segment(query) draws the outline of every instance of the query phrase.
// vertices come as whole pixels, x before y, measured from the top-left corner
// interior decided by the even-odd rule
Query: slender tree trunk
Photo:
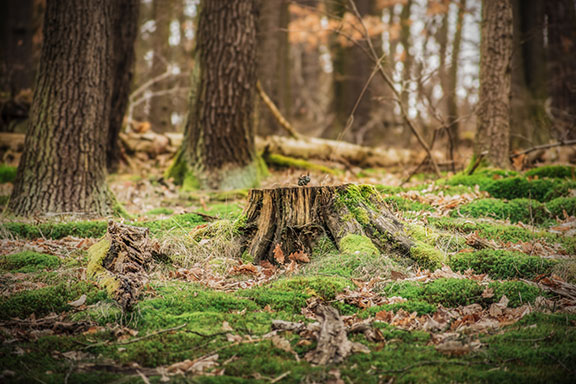
[[[576,139],[576,11],[574,1],[569,0],[546,1],[546,13],[548,17],[548,53],[550,64],[550,88],[552,99],[552,115],[554,119],[555,130],[554,134],[558,140]]]
[[[190,186],[213,189],[231,189],[251,187],[258,184],[258,163],[255,152],[253,115],[254,109],[257,62],[256,50],[257,46],[256,29],[257,16],[255,0],[232,0],[224,2],[206,0],[201,3],[200,8],[197,43],[199,74],[195,94],[189,113],[184,146],[184,158],[191,168],[184,182]]]
[[[370,75],[374,66],[370,58],[361,48],[354,44],[345,45],[335,42],[332,49],[333,55],[333,84],[334,94],[332,110],[334,111],[336,123],[333,132],[330,132],[330,136],[338,136],[363,145],[363,137],[371,118],[373,104],[374,92],[369,91],[374,89],[373,84],[360,102],[354,114],[352,125],[348,127],[349,131],[342,132],[347,127],[348,119],[364,86]],[[356,0],[355,4],[361,16],[376,15],[376,5],[374,0]],[[341,0],[332,10],[341,17],[348,6],[348,0]],[[378,48],[382,46],[381,39],[375,38],[374,46]],[[359,44],[366,44],[360,40]]]
[[[152,36],[153,54],[151,74],[151,78],[156,78],[165,72],[169,66],[171,55],[171,49],[169,44],[170,30],[170,24],[172,20],[174,6],[174,0],[153,0],[153,10],[152,10],[155,23],[155,29]],[[153,130],[161,133],[170,131],[172,128],[170,119],[171,113],[170,96],[159,96],[150,98],[150,106],[149,121]],[[166,82],[160,82],[151,87],[152,92],[160,91],[167,88]]]
[[[544,27],[545,5],[543,0],[512,0],[514,29],[512,65],[511,131],[511,143],[513,148],[534,146],[546,142],[549,136],[549,121],[545,111],[545,101],[547,97],[546,82],[546,62],[544,42]]]
[[[113,82],[113,90],[111,100],[111,110],[107,152],[107,169],[112,172],[117,171],[121,156],[119,144],[119,134],[121,131],[131,89],[134,73],[135,51],[135,43],[138,32],[139,9],[140,0],[122,0],[116,4],[119,8],[119,12],[117,12],[113,27],[113,53],[114,57]]]
[[[512,51],[512,9],[510,0],[483,0],[482,5],[481,60],[480,67],[480,91],[475,153],[477,155],[485,151],[487,152],[486,159],[491,165],[507,169],[510,165],[509,159],[510,135],[510,88],[511,84],[510,69],[510,62]]]
[[[408,107],[409,105],[409,90],[408,88],[412,80],[412,68],[414,60],[411,51],[412,40],[410,28],[411,22],[410,18],[413,1],[411,0],[407,0],[404,4],[400,16],[400,22],[401,26],[400,39],[401,44],[404,50],[403,59],[402,79],[403,83],[401,94],[401,100],[403,104]],[[408,146],[412,137],[412,133],[408,126],[405,123],[403,134],[403,139]]]
[[[265,91],[284,116],[289,116],[291,100],[290,93],[291,88],[289,70],[290,48],[287,31],[289,22],[288,1],[284,0],[273,1],[265,0],[257,0],[260,11],[258,35],[258,48],[259,60],[258,77]],[[258,123],[257,132],[261,135],[268,135],[277,133],[279,129],[278,122],[263,103],[258,103]]]
[[[20,162],[9,207],[16,215],[29,216],[54,212],[79,212],[104,215],[112,212],[112,197],[106,185],[106,148],[114,72],[114,58],[113,45],[110,40],[113,32],[112,24],[118,10],[113,1],[73,0],[48,0],[44,24],[44,41],[24,152]]]
[[[449,128],[449,133],[454,147],[453,150],[457,150],[460,138],[459,132],[457,95],[458,73],[462,38],[463,20],[467,4],[467,0],[460,0],[456,24],[456,30],[454,36],[450,69],[448,75],[447,104],[447,109]]]

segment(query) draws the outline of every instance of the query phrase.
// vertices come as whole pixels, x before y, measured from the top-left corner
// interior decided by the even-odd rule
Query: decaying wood
[[[114,298],[124,310],[131,310],[138,299],[141,289],[148,282],[147,271],[153,259],[151,244],[149,238],[149,229],[126,225],[109,221],[106,237],[110,244],[105,256],[100,259],[101,267],[92,268],[95,272],[93,277],[102,282],[107,281],[112,283],[107,284],[107,288],[114,287]]]
[[[378,193],[370,186],[347,185],[333,186],[289,187],[267,189],[253,189],[249,191],[248,204],[244,212],[246,219],[242,252],[247,251],[258,262],[265,260],[275,262],[273,251],[276,246],[280,246],[283,253],[287,255],[297,251],[311,254],[316,241],[324,236],[332,240],[338,249],[341,238],[349,234],[366,235],[383,252],[395,252],[404,255],[408,253],[412,244],[410,239],[405,235],[402,225],[388,209]],[[341,197],[349,192],[349,189],[368,188],[369,192],[366,197],[354,202],[353,210],[362,214],[362,224],[342,201]]]
[[[320,160],[328,160],[361,167],[387,167],[400,164],[407,164],[415,162],[413,154],[410,150],[400,149],[388,149],[373,147],[362,146],[346,142],[340,141],[317,138],[308,138],[300,140],[291,137],[277,136],[269,136],[265,138],[261,137],[256,137],[256,146],[259,152],[266,150],[270,153],[311,160],[315,159]]]
[[[348,356],[355,352],[369,353],[371,351],[367,347],[359,343],[350,341],[347,336],[347,332],[358,332],[353,328],[348,329],[336,309],[330,306],[322,304],[318,304],[314,309],[315,314],[319,322],[310,324],[298,323],[294,323],[278,320],[274,321],[272,326],[273,330],[280,331],[291,331],[317,340],[317,347],[306,354],[305,359],[313,364],[320,365],[324,365],[334,363],[340,363],[345,360]]]

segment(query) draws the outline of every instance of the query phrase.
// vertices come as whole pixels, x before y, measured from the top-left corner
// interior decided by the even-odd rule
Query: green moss
[[[159,208],[154,208],[148,211],[147,214],[154,215],[169,215],[173,214],[174,210],[169,208],[163,207],[157,207]]]
[[[371,307],[359,313],[359,317],[363,318],[367,318],[369,316],[373,316],[377,313],[383,310],[396,312],[401,309],[410,313],[417,312],[418,315],[422,315],[434,313],[437,309],[436,305],[424,301],[414,300],[408,300],[408,301],[399,303],[382,305]]]
[[[546,179],[529,180],[523,177],[514,177],[495,180],[484,189],[491,195],[496,198],[512,200],[513,199],[527,198],[537,200],[541,202],[547,201],[564,193],[566,193],[565,188],[566,183],[561,182],[556,180]],[[563,191],[558,191],[560,187]]]
[[[461,305],[467,305],[480,301],[483,288],[473,280],[464,279],[446,278],[437,279],[425,284],[413,282],[404,282],[389,284],[384,290],[385,294],[389,296],[399,296],[412,301],[423,301],[434,304],[441,304],[448,307],[453,307]]]
[[[538,287],[530,285],[520,281],[504,281],[502,282],[494,282],[489,284],[489,288],[492,288],[494,292],[494,297],[490,299],[493,302],[498,302],[504,294],[509,300],[508,307],[517,307],[527,303],[533,303],[538,296],[542,296],[543,292]]]
[[[25,273],[57,268],[61,265],[61,261],[57,256],[28,251],[2,256],[0,256],[0,270],[15,272]]]
[[[426,211],[433,212],[437,210],[429,204],[422,203],[409,199],[399,196],[387,196],[382,199],[394,210],[399,211]]]
[[[380,193],[388,195],[393,195],[402,192],[406,191],[406,189],[402,187],[398,186],[383,185],[379,184],[380,185],[375,185],[375,189]]]
[[[464,306],[478,302],[484,289],[473,280],[465,279],[441,278],[425,284],[423,294],[427,301],[433,303],[441,304],[445,306]]]
[[[529,177],[548,178],[576,178],[575,171],[576,173],[576,167],[572,166],[554,165],[548,165],[546,166],[538,167],[525,172],[525,176]]]
[[[421,241],[415,241],[415,243],[410,249],[410,258],[417,262],[419,266],[433,270],[441,267],[442,263],[445,261],[446,257],[442,252],[435,247]]]
[[[368,237],[360,235],[352,234],[348,234],[341,239],[339,243],[340,252],[344,254],[356,254],[377,255],[379,254],[379,250]]]
[[[281,279],[275,282],[270,285],[271,288],[288,292],[295,292],[320,297],[328,301],[334,299],[338,293],[342,292],[345,288],[351,286],[350,280],[344,278],[334,277],[319,276],[317,277],[297,277]]]
[[[481,199],[470,202],[451,212],[451,217],[456,217],[463,215],[477,218],[480,217],[487,217],[504,220],[507,219],[514,223],[520,222],[527,223],[535,223],[540,224],[545,222],[551,218],[546,211],[544,205],[535,200],[529,199],[517,199],[506,201],[491,198],[489,199]]]
[[[105,292],[99,290],[93,285],[86,282],[79,282],[75,283],[63,282],[58,285],[32,290],[18,292],[8,297],[0,299],[0,319],[5,320],[14,317],[24,318],[34,313],[37,317],[45,315],[51,312],[61,312],[72,308],[66,303],[76,300],[83,294],[87,294],[87,305],[92,304],[105,298]]]
[[[12,182],[15,180],[17,171],[17,167],[11,166],[9,166],[5,164],[0,164],[0,184],[5,183]]]
[[[188,172],[188,167],[185,160],[182,150],[179,150],[170,166],[166,170],[164,175],[166,179],[172,178],[177,185],[182,185],[184,181],[185,177]]]
[[[232,202],[225,202],[227,203],[222,203],[210,204],[207,208],[209,209],[203,210],[205,209],[200,210],[201,213],[205,213],[210,215],[217,216],[223,218],[234,218],[238,217],[242,213],[243,209],[242,205]]]
[[[542,274],[546,274],[551,272],[556,262],[536,256],[530,256],[520,252],[500,250],[485,249],[480,251],[472,252],[459,253],[451,257],[450,264],[453,270],[460,271],[471,269],[478,273],[488,273],[490,277],[499,279],[520,278],[525,278],[530,279]]]
[[[552,200],[546,203],[546,207],[550,214],[554,218],[558,217],[560,218],[564,218],[564,212],[566,212],[568,216],[576,216],[576,197],[561,197]]]
[[[267,305],[273,310],[296,314],[301,313],[301,309],[306,306],[306,300],[312,296],[308,293],[292,290],[288,291],[265,287],[258,287],[247,290],[239,291],[238,294],[241,297],[248,298],[252,300],[262,308],[266,307]]]
[[[450,232],[440,231],[434,228],[415,224],[410,224],[410,223],[405,226],[407,234],[410,238],[429,245],[436,248],[445,254],[448,252],[456,252],[461,250],[467,248],[466,239],[460,235]],[[444,260],[444,255],[442,260]]]
[[[88,253],[89,262],[86,271],[86,275],[88,278],[93,280],[103,288],[105,288],[107,293],[110,297],[114,297],[119,287],[120,283],[116,278],[103,267],[103,263],[110,247],[110,242],[106,237],[89,248]]]
[[[542,241],[551,244],[561,244],[565,249],[568,254],[576,254],[576,239],[572,237],[555,234],[543,231],[534,231],[533,229],[510,225],[496,224],[487,220],[479,220],[473,221],[469,219],[457,219],[445,217],[437,218],[430,217],[428,220],[430,224],[437,228],[450,231],[454,231],[462,233],[471,233],[476,232],[479,237],[504,243],[513,242],[513,243],[533,241]]]
[[[336,175],[341,173],[339,170],[331,168],[318,164],[303,159],[299,159],[278,154],[267,154],[264,159],[268,165],[283,168],[293,168],[320,172],[330,174]]]

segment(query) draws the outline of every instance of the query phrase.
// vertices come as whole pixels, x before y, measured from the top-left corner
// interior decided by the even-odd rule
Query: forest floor
[[[312,172],[312,185],[351,182],[373,185],[418,245],[417,257],[407,258],[381,254],[361,241],[339,250],[320,241],[305,263],[254,265],[247,255],[240,257],[232,240],[245,203],[246,191],[227,193],[183,193],[156,175],[144,177],[113,175],[109,180],[118,199],[132,216],[124,222],[150,228],[151,237],[170,259],[156,262],[148,273],[149,279],[134,310],[125,314],[103,288],[86,276],[90,247],[106,234],[107,221],[72,221],[68,216],[52,223],[3,221],[0,232],[0,383],[128,383],[132,382],[267,383],[494,382],[572,382],[576,376],[576,238],[576,179],[573,167],[546,166],[523,173],[488,170],[431,181],[421,177],[401,188],[399,177],[374,168],[355,175],[328,176]],[[317,320],[312,308],[321,301],[337,308],[350,332],[348,338],[367,347],[337,364],[311,365],[309,355],[318,344],[311,333],[272,331],[275,319],[310,324]],[[273,171],[265,186],[295,185],[301,170]],[[359,324],[368,325],[370,332],[351,332]],[[0,191],[10,190],[5,182]]]

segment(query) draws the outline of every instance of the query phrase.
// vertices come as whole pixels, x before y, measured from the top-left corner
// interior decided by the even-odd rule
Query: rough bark
[[[554,121],[554,135],[559,140],[576,139],[576,10],[576,5],[570,0],[546,1],[546,12],[548,19],[548,55],[550,63],[549,69],[550,77],[550,89],[552,100],[551,110]]]
[[[348,234],[367,235],[377,247],[384,252],[396,252],[407,256],[412,245],[410,240],[404,233],[402,224],[394,217],[372,186],[341,185],[334,186],[289,187],[270,189],[254,189],[250,191],[247,206],[244,212],[246,217],[244,246],[243,250],[254,257],[257,262],[265,260],[275,262],[273,251],[278,244],[285,255],[297,252],[311,254],[315,243],[319,238],[328,237],[339,249],[341,240]]]
[[[29,216],[54,212],[79,212],[103,215],[112,213],[112,200],[106,184],[106,149],[110,112],[113,72],[113,46],[110,42],[115,9],[114,2],[106,1],[101,3],[87,0],[50,0],[47,4],[44,26],[44,41],[35,91],[25,149],[20,162],[9,207],[16,215]]]
[[[411,13],[411,9],[413,2],[412,0],[407,0],[404,4],[400,16],[400,22],[401,26],[400,37],[400,41],[403,48],[403,59],[402,63],[403,67],[402,72],[402,80],[403,82],[401,94],[401,100],[403,105],[408,106],[409,104],[409,91],[408,87],[412,79],[412,70],[414,59],[411,50],[412,41],[410,27],[411,23],[410,19]],[[412,137],[412,133],[407,124],[405,126],[403,133],[403,138],[408,147]]]
[[[109,128],[107,152],[107,167],[110,172],[117,171],[121,156],[119,137],[123,125],[124,117],[128,104],[128,100],[134,75],[135,51],[135,43],[138,32],[139,8],[140,0],[122,0],[115,5],[119,8],[115,15],[112,38],[114,59],[113,78],[113,89],[111,99],[110,124]]]
[[[198,82],[188,118],[184,147],[186,159],[197,185],[202,188],[215,189],[233,189],[253,186],[258,183],[258,169],[254,146],[254,121],[253,117],[256,87],[256,70],[257,66],[256,53],[257,42],[256,35],[256,22],[257,18],[255,0],[244,1],[234,0],[225,2],[203,1],[200,7],[197,44],[199,73]]]
[[[512,9],[510,0],[497,0],[491,1],[485,0],[482,4],[481,61],[480,66],[480,91],[475,153],[487,152],[486,159],[491,165],[507,169],[510,165],[509,155],[510,120],[510,60],[512,52]]]

